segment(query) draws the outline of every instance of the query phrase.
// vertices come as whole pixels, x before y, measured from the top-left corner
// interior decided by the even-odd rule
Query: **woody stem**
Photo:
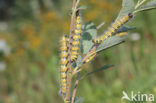
[[[71,65],[72,63],[70,59],[71,58],[70,54],[71,56],[71,51],[72,45],[71,44],[73,40],[72,39],[73,34],[74,35],[75,21],[75,14],[76,10],[78,3],[77,5],[77,0],[73,0],[72,13],[71,22],[70,27],[69,42],[68,56],[69,54],[68,58],[67,71],[67,85],[66,98],[65,96],[64,101],[70,101],[71,93],[71,83],[72,79],[71,72],[72,72]]]

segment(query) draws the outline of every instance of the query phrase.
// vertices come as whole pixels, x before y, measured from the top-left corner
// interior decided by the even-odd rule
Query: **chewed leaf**
[[[96,51],[94,52],[99,52],[114,46],[124,42],[124,38],[119,37],[115,36],[111,37],[107,39],[99,45]]]
[[[116,20],[116,21],[120,19],[122,17],[128,14],[129,13],[130,13],[134,11],[135,3],[134,5],[134,0],[123,0],[122,3],[122,8]]]
[[[88,53],[92,46],[93,46],[92,39],[96,37],[97,33],[97,30],[95,25],[93,24],[95,23],[89,22],[83,26],[83,32],[81,44],[81,50],[82,54],[84,54]]]
[[[81,80],[90,75],[104,70],[107,69],[108,69],[114,66],[115,65],[110,64],[112,65],[106,65],[102,67],[91,72],[87,73],[82,77],[79,79]]]
[[[78,97],[80,98],[76,97],[74,103],[83,103],[84,99],[83,97]]]
[[[126,31],[135,29],[135,27],[131,27],[123,26],[120,28],[119,29],[117,32],[117,33],[124,32],[128,32]]]
[[[156,9],[156,0],[150,0],[150,1],[146,3],[146,4],[139,7],[136,11],[143,11],[152,9]]]

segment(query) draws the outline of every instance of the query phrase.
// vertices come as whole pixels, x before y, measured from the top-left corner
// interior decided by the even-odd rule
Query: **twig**
[[[75,6],[78,5],[77,2],[77,0],[73,0],[72,13],[71,22],[70,27],[69,42],[68,56],[69,54],[68,58],[67,71],[67,87],[66,98],[65,96],[64,101],[69,101],[70,100],[71,92],[71,79],[72,81],[71,72],[72,72],[71,67],[71,59],[70,61],[71,56],[69,55],[71,55],[71,51],[72,45],[71,44],[73,40],[72,39],[73,34],[74,35],[75,21],[75,14],[76,10],[74,9],[78,8]]]
[[[78,85],[79,81],[79,73],[78,71],[76,81],[74,87],[72,98],[72,102],[70,103],[74,103],[74,102],[76,95]]]
[[[72,76],[76,74],[77,74],[77,78],[75,82],[73,93],[72,98],[72,102],[70,103],[74,103],[75,98],[76,94],[79,81],[79,73],[82,69],[80,67],[76,67],[73,72],[72,75]],[[97,46],[98,45],[94,45],[93,47],[89,52],[84,58],[82,61],[83,62],[87,61],[86,60],[89,56],[90,55],[96,50]]]

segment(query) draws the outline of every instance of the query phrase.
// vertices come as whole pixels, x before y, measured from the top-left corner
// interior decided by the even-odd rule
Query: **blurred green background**
[[[72,0],[0,0],[0,103],[63,103],[62,98],[58,95],[59,87],[59,40],[63,33],[69,34],[70,18],[69,12],[72,5]],[[144,93],[155,94],[156,96],[156,48],[155,43],[156,35],[156,10],[146,12],[138,13],[135,17],[129,24],[133,27],[137,27],[137,29],[131,31],[129,36],[125,43],[100,53],[98,57],[91,63],[84,66],[85,70],[84,72],[88,72],[101,67],[107,64],[115,64],[115,67],[92,75],[80,81],[78,88],[77,96],[86,98],[85,99],[84,103],[121,103],[122,92],[124,89],[129,95],[131,91]],[[114,21],[121,8],[121,0],[81,0],[80,4],[88,6],[88,9],[82,11],[83,24],[89,21],[93,21],[97,27],[103,20],[106,24],[99,31],[99,35]],[[128,103],[126,100],[122,103]]]

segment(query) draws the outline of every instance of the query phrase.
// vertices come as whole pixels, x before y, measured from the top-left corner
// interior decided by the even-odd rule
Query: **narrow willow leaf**
[[[95,23],[89,22],[83,26],[83,33],[81,43],[81,50],[82,54],[84,54],[88,53],[92,46],[93,46],[92,39],[96,37],[97,33],[97,30],[95,25],[93,24]]]
[[[124,38],[115,36],[111,37],[107,39],[99,45],[95,52],[99,52],[114,46],[124,42]]]
[[[128,14],[129,13],[130,13],[134,11],[135,3],[134,5],[134,0],[123,0],[122,3],[122,8],[116,20],[116,21],[120,19],[122,17]]]
[[[96,73],[110,68],[114,66],[115,65],[110,64],[112,65],[106,65],[102,67],[91,72],[87,73],[83,76],[79,79],[81,80],[90,75]]]
[[[76,97],[74,103],[83,103],[84,99],[83,97],[78,97],[80,98]]]
[[[126,32],[130,30],[137,29],[134,27],[123,26],[120,28],[119,29],[117,32],[118,33],[122,32]]]
[[[81,6],[77,9],[82,10],[83,9],[87,9],[89,7],[85,6]]]
[[[146,3],[146,4],[139,7],[136,11],[144,11],[152,9],[156,9],[156,0],[150,0],[150,1]]]

